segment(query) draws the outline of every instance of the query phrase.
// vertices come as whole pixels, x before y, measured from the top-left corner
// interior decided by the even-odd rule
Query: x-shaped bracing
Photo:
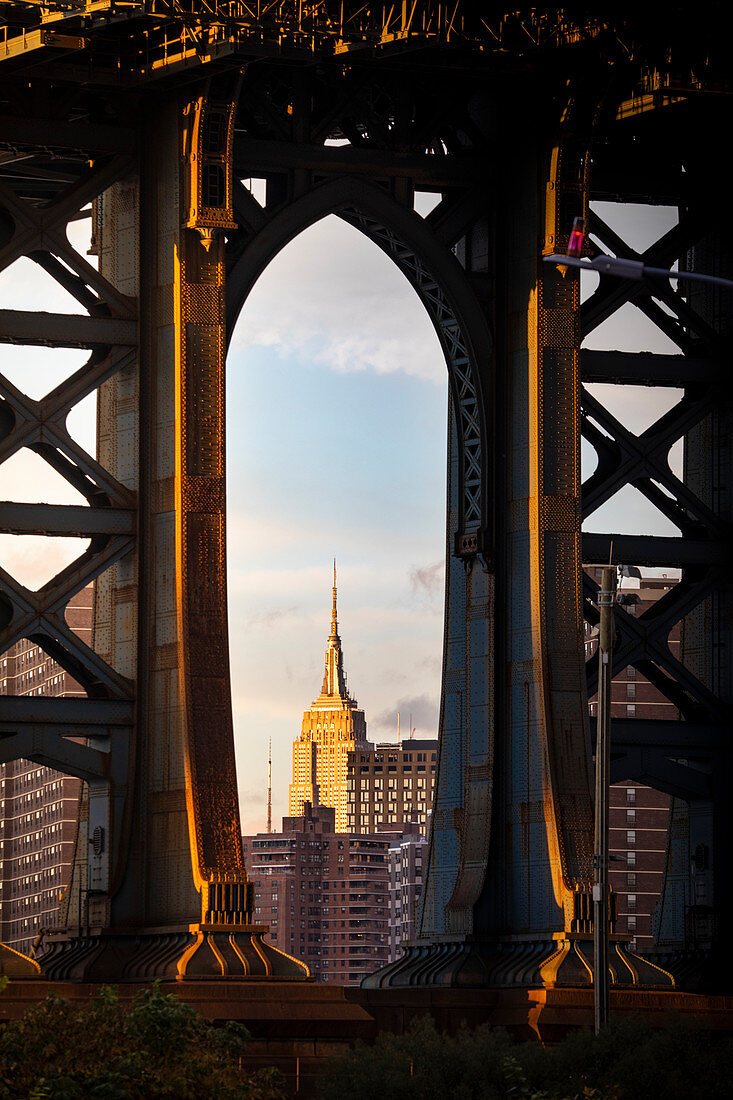
[[[638,436],[626,428],[587,389],[582,390],[582,433],[598,454],[598,467],[583,485],[583,516],[584,520],[628,484],[640,491],[664,516],[680,529],[681,537],[669,543],[697,540],[697,546],[724,545],[731,536],[727,526],[705,502],[672,472],[668,458],[671,447],[704,420],[715,409],[717,370],[697,384],[676,379],[674,357],[664,356],[667,373],[660,384],[686,387],[681,401]],[[637,668],[680,712],[685,720],[717,724],[725,720],[725,708],[719,699],[672,654],[667,640],[674,626],[711,594],[722,581],[722,569],[708,564],[687,564],[682,581],[639,618],[616,609],[617,642],[614,654],[614,672],[618,674],[629,664]],[[684,357],[722,364],[727,351],[723,340],[665,279],[626,280],[602,277],[599,286],[582,307],[581,320],[584,337],[629,301],[635,305],[682,350]],[[709,228],[701,212],[694,210],[683,215],[679,223],[642,254],[635,253],[597,214],[591,214],[591,231],[602,246],[618,257],[642,260],[645,265],[668,268],[686,253]],[[598,620],[596,606],[598,587],[587,575],[584,579],[586,617],[592,624]],[[597,690],[597,663],[594,658],[587,663],[589,695]],[[674,549],[669,565],[675,566]]]
[[[90,545],[78,558],[34,593],[0,567],[0,652],[26,637],[40,646],[85,688],[89,696],[124,701],[132,700],[132,684],[110,666],[67,625],[64,613],[69,600],[134,547],[136,496],[70,435],[65,424],[70,410],[109,379],[135,362],[137,338],[137,304],[116,288],[72,247],[65,230],[69,222],[84,216],[89,203],[129,171],[132,163],[124,156],[114,156],[87,169],[48,204],[37,205],[17,194],[8,181],[0,184],[0,202],[11,228],[0,246],[0,271],[24,255],[38,264],[87,311],[84,315],[0,309],[0,342],[92,350],[88,362],[39,401],[32,399],[0,374],[0,463],[24,448],[34,451],[85,498],[87,506],[6,502],[0,505],[3,533],[87,537]],[[34,746],[34,759],[83,775],[83,762],[76,768],[64,734],[83,733],[88,725],[85,711],[70,713],[62,700],[48,700],[57,720],[38,722],[36,699],[20,698],[13,701],[11,728],[2,726],[3,744]],[[79,701],[81,706],[95,706],[91,699]]]

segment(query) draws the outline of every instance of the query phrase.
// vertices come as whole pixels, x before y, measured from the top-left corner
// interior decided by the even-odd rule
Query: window
[[[626,696],[627,700],[636,700],[636,683],[631,682],[626,684]]]
[[[629,931],[635,931],[637,923],[635,916],[629,916],[627,922],[627,926]]]
[[[627,897],[628,908],[630,912],[636,910],[637,900],[636,894],[628,894]]]
[[[636,888],[637,883],[637,876],[635,872],[627,873],[627,886]]]
[[[636,851],[627,851],[626,855],[627,859],[627,866],[631,867],[636,865]]]
[[[636,830],[627,830],[626,839],[627,847],[636,843]]]
[[[634,718],[636,715],[636,708],[635,704],[626,704],[626,718]]]
[[[631,809],[627,809],[626,814],[627,825],[635,825],[636,821],[636,810],[632,808]]]
[[[626,674],[627,680],[636,680],[636,668],[630,664],[626,669]]]
[[[634,804],[636,801],[636,788],[632,787],[626,788],[626,798],[627,804]]]

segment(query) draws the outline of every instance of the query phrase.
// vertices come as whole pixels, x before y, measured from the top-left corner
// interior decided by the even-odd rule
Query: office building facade
[[[366,747],[361,746],[349,752],[347,763],[347,824],[350,831],[371,833],[386,829],[405,833],[416,832],[426,835],[433,801],[437,763],[437,740],[415,740],[403,740],[400,744],[383,744]]]

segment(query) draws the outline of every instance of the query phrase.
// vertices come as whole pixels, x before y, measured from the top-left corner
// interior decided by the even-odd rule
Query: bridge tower
[[[592,201],[663,202],[680,207],[679,227],[649,252],[658,267],[678,260],[722,271],[729,261],[718,135],[731,117],[725,64],[696,22],[587,18],[555,8],[494,20],[473,4],[370,5],[212,5],[206,18],[188,7],[54,4],[41,9],[8,3],[0,66],[5,106],[0,121],[0,265],[28,256],[78,301],[82,315],[0,310],[0,340],[90,350],[88,364],[39,402],[0,379],[0,461],[29,447],[83,495],[86,506],[3,505],[3,531],[88,537],[86,553],[35,593],[1,572],[0,649],[32,637],[86,688],[87,700],[3,699],[0,754],[46,762],[88,781],[65,933],[49,937],[39,960],[48,977],[95,980],[206,976],[303,978],[304,969],[267,945],[250,919],[249,887],[241,853],[234,767],[226,621],[224,375],[226,344],[247,295],[265,266],[297,233],[332,212],[369,236],[404,273],[426,306],[444,351],[450,395],[446,612],[438,779],[420,936],[406,959],[371,979],[375,985],[588,985],[592,817],[587,699],[595,671],[583,666],[582,621],[595,616],[593,585],[581,583],[581,561],[614,558],[626,564],[669,564],[682,568],[682,581],[650,618],[618,623],[617,668],[632,662],[676,703],[684,719],[673,728],[621,725],[614,734],[617,778],[644,779],[686,799],[701,868],[669,958],[691,947],[685,928],[708,929],[707,957],[722,959],[729,934],[725,728],[730,716],[729,403],[720,385],[729,353],[729,304],[717,292],[685,297],[660,280],[603,281],[584,304],[576,274],[542,264],[542,254],[563,250],[575,215],[592,219],[594,248],[627,255],[628,247],[601,222]],[[581,519],[630,482],[677,525],[679,538],[582,536]],[[581,350],[582,337],[631,300],[678,345],[681,355],[641,357]],[[625,431],[582,383],[661,384],[684,391],[675,409],[637,439]],[[98,390],[98,454],[86,454],[65,428],[69,409]],[[69,597],[95,579],[94,645],[83,645],[63,619]],[[671,986],[670,968],[631,958],[619,944],[613,970],[618,984]],[[91,206],[97,267],[71,246],[66,229]],[[600,456],[595,474],[580,485],[581,435]],[[685,476],[674,476],[665,455],[678,438],[686,440]],[[673,661],[665,637],[683,619],[683,660]],[[414,210],[414,194],[422,189],[440,198],[425,219]],[[248,177],[267,181],[262,205],[242,185]]]

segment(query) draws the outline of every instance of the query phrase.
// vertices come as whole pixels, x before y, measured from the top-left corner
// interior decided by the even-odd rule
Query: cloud
[[[30,535],[19,536],[4,534],[0,534],[0,565],[18,582],[31,591],[36,591],[70,564],[88,548],[91,540],[72,537],[60,538]]]
[[[405,278],[374,244],[350,226],[332,215],[302,233],[271,262],[248,297],[234,333],[233,348],[276,347],[280,354],[296,354],[321,362],[340,372],[371,371],[378,373],[404,372],[445,385],[446,364],[427,312]]]
[[[431,600],[443,594],[445,578],[445,561],[442,559],[429,566],[410,568],[410,581],[413,593],[429,597]]]
[[[240,799],[249,807],[265,805],[267,800],[266,789],[265,791],[255,788],[252,788],[240,791]]]
[[[253,628],[262,627],[267,629],[278,623],[279,621],[292,615],[300,609],[298,604],[285,608],[276,608],[261,611],[251,616],[244,621],[244,626],[248,628]]]
[[[35,591],[82,554],[89,545],[89,540],[73,537],[48,537],[40,535],[22,535],[0,534],[0,565],[12,576],[30,590]],[[33,451],[23,448],[0,465],[0,500],[33,503],[68,504],[85,504],[85,498]]]
[[[414,696],[400,697],[392,707],[385,709],[370,721],[370,729],[388,730],[396,735],[397,715],[400,714],[400,728],[402,737],[410,737],[411,728],[414,728],[416,737],[432,738],[437,736],[439,709],[438,699],[424,694]]]

